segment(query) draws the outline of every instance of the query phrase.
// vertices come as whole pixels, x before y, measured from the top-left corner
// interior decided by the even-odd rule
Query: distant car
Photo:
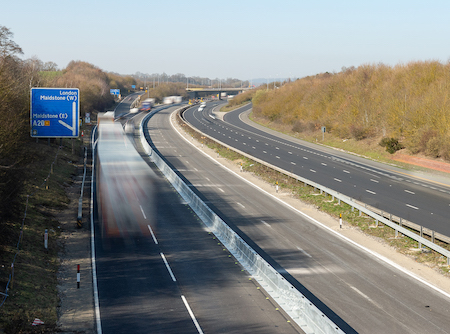
[[[200,112],[204,109],[201,105],[199,108],[198,108],[199,113]]]

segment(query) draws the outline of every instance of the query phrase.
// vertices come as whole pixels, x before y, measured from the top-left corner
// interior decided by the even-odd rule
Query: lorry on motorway
[[[180,96],[168,96],[163,98],[163,104],[174,104],[181,103],[182,101],[182,97]]]
[[[153,98],[146,98],[141,104],[140,111],[145,112],[147,112],[151,110],[155,103],[155,99]]]

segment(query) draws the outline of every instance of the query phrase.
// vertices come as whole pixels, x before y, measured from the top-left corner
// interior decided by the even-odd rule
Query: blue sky
[[[436,60],[446,63],[450,58],[450,1],[415,1],[392,0],[364,1],[343,0],[293,1],[277,0],[182,1],[178,0],[90,1],[16,0],[2,6],[0,24],[10,29],[14,35],[13,39],[24,51],[23,58],[36,57],[45,62],[53,61],[62,69],[72,60],[82,60],[93,64],[104,70],[122,74],[145,73],[162,73],[225,79],[230,77],[241,79],[302,77],[324,72],[338,72],[344,67],[378,63],[392,65],[414,61]]]

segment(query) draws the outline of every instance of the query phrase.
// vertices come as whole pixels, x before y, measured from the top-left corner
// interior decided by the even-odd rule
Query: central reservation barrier
[[[167,164],[151,147],[144,136],[144,126],[152,115],[161,109],[156,109],[147,115],[140,124],[140,139],[143,149],[172,185],[208,228],[265,290],[301,328],[306,333],[328,334],[345,333],[321,311],[256,252],[199,198]]]

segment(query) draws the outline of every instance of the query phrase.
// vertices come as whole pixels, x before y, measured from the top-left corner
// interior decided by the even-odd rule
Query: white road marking
[[[326,166],[328,165],[325,163],[321,163],[321,165]]]
[[[450,298],[450,294],[416,275],[383,256],[361,245],[339,233],[315,219],[278,198],[245,179],[237,173],[229,169],[223,165],[221,165],[222,168],[242,179],[243,182],[247,182],[248,184],[271,197],[275,200],[283,204],[299,214],[307,218],[318,226],[319,226],[356,247],[368,253],[393,267],[414,279],[429,287],[435,291],[449,298]],[[94,220],[92,217],[93,210],[91,210],[91,241],[92,249],[95,249],[94,239],[93,235],[94,227],[92,223]],[[96,293],[96,283],[94,286],[94,292],[96,307],[96,313],[100,320],[100,314],[98,306],[98,293]],[[95,255],[93,252],[92,260],[94,265],[93,268],[93,276],[96,282],[95,267]],[[208,158],[214,161],[215,160],[202,151],[199,152],[203,154]],[[196,147],[191,142],[185,139],[191,146]],[[171,121],[172,128],[179,132],[175,127]],[[101,327],[101,322],[97,321],[97,325]],[[91,187],[91,191],[93,191],[93,187]],[[91,200],[91,207],[93,205]]]
[[[310,169],[311,172],[316,173],[316,171],[312,169]]]
[[[294,153],[291,152],[289,152],[287,153],[292,155]]]
[[[377,183],[379,183],[379,181],[378,180],[370,179],[370,181]]]
[[[309,160],[308,159],[308,158],[304,156],[303,155],[303,159]]]
[[[269,224],[263,220],[261,220],[262,223],[269,227],[271,227],[270,224]]]
[[[168,270],[171,277],[174,282],[176,282],[176,279],[166,259],[163,253],[161,252],[160,254],[166,266],[167,270]]]
[[[188,311],[189,314],[197,329],[199,334],[203,334],[203,332],[192,311],[184,295],[181,295],[181,297],[185,306]]]
[[[420,208],[410,205],[411,204],[407,204],[405,205],[413,209],[417,210]]]
[[[235,202],[243,208],[245,208],[245,206],[239,202]]]
[[[143,215],[144,219],[148,219],[147,218],[143,209],[141,205],[140,204],[140,208]]]
[[[312,256],[302,249],[298,247],[297,248],[297,249],[307,256],[311,258]]]
[[[150,226],[151,225],[147,225],[150,232],[155,243],[156,244],[158,244],[158,242]]]
[[[378,304],[369,297],[356,288],[356,287],[349,285],[350,287],[351,288],[360,295],[367,300],[376,306],[381,309],[384,309],[378,305]]]
[[[338,182],[342,182],[342,180],[335,178],[333,179]]]
[[[278,159],[280,159],[280,157],[278,156],[275,157]]]
[[[403,190],[406,192],[410,194],[415,195],[415,192],[414,192],[407,190]]]
[[[295,162],[291,162],[291,164],[296,165],[296,163]]]
[[[349,175],[350,172],[346,170],[343,170],[344,173],[348,173]]]
[[[366,192],[376,195],[376,193],[370,190],[366,190]]]
[[[222,188],[218,188],[221,192],[225,192]]]

